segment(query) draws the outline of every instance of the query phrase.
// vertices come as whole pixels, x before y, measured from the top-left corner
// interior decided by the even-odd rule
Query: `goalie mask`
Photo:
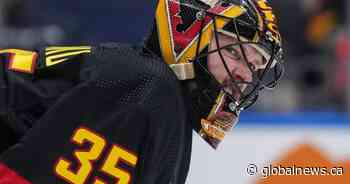
[[[217,148],[218,144],[222,141],[226,133],[231,130],[238,120],[239,113],[250,106],[256,101],[261,90],[274,88],[283,73],[281,39],[276,23],[276,19],[271,8],[265,0],[159,0],[157,8],[155,30],[146,44],[147,48],[154,51],[161,56],[185,85],[198,117],[199,124],[197,131],[213,148]]]

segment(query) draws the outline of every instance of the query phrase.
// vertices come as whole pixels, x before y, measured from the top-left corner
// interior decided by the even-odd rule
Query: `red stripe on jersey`
[[[30,184],[32,183],[26,180],[15,172],[15,171],[12,170],[5,165],[1,163],[0,164],[0,184]]]

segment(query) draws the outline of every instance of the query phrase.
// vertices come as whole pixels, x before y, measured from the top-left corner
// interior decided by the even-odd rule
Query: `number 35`
[[[70,183],[75,184],[84,184],[93,170],[93,163],[99,159],[106,145],[106,140],[101,136],[85,128],[80,128],[75,131],[71,141],[77,145],[81,146],[85,143],[90,143],[90,146],[88,150],[77,150],[74,152],[74,156],[77,160],[77,164],[78,166],[75,172],[72,168],[72,162],[67,160],[62,157],[60,158],[55,166],[55,173],[60,177]],[[115,178],[117,184],[128,184],[131,179],[130,173],[118,167],[118,163],[123,162],[131,166],[131,167],[135,167],[137,162],[137,157],[133,154],[119,146],[113,145],[104,162],[100,170],[110,176]],[[107,184],[101,180],[96,178],[93,184]]]

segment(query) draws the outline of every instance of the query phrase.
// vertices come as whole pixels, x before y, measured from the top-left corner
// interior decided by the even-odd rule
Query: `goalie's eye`
[[[238,48],[236,48],[232,46],[233,47],[228,47],[224,49],[229,55],[232,59],[239,60],[243,59],[242,58],[242,56],[241,53],[236,49]]]

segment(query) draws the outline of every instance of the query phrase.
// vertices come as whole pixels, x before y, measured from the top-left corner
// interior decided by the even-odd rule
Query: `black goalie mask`
[[[183,80],[198,114],[199,118],[198,134],[203,138],[215,149],[222,140],[226,133],[231,130],[238,120],[239,113],[251,106],[257,99],[260,91],[264,89],[273,89],[283,74],[282,48],[281,37],[278,30],[276,18],[266,0],[159,0],[156,13],[156,24],[155,30],[146,44],[147,48],[152,50],[161,56],[176,74],[179,80]]]

